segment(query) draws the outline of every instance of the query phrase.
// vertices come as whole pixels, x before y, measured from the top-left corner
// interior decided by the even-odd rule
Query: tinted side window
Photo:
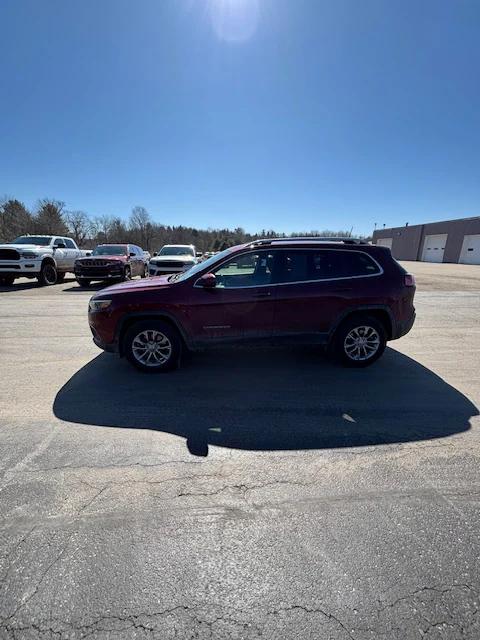
[[[343,273],[342,253],[334,251],[324,250],[302,250],[282,251],[279,263],[276,281],[281,283],[314,281],[342,277]]]
[[[354,251],[345,251],[343,260],[344,264],[344,276],[365,276],[380,273],[380,270],[378,266],[367,254]]]
[[[63,240],[66,246],[66,248],[74,249],[76,248],[72,240],[67,238],[64,238]]]
[[[282,251],[278,265],[278,269],[275,281],[279,283],[307,282],[311,281],[326,280],[345,277],[370,275],[381,272],[376,263],[367,254],[356,252],[332,250],[328,249],[310,250],[300,250]]]

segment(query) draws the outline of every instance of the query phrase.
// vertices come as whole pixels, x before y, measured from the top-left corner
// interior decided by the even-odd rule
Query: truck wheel
[[[385,328],[382,323],[372,317],[365,315],[359,315],[347,320],[341,324],[335,333],[333,340],[333,354],[343,365],[351,367],[360,368],[368,366],[380,358],[385,349],[387,337]]]
[[[150,373],[166,372],[177,367],[180,359],[182,343],[178,331],[169,324],[159,320],[152,319],[136,323],[127,332],[124,339],[124,351],[127,358],[137,369]]]
[[[38,277],[38,281],[41,286],[45,286],[54,285],[57,281],[58,274],[56,268],[53,264],[47,262],[42,265],[40,273]]]
[[[80,278],[76,278],[77,283],[82,287],[89,287],[91,282],[89,279]]]
[[[14,276],[4,275],[6,276],[0,276],[0,285],[5,286],[9,286],[13,285],[15,279]]]

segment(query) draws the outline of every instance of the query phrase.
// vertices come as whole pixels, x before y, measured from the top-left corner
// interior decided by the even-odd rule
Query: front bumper
[[[190,265],[168,266],[163,266],[160,264],[155,264],[149,263],[149,275],[152,276],[168,275],[178,273],[182,273],[189,270],[193,265],[189,264]]]
[[[0,275],[6,275],[18,277],[24,277],[30,275],[35,275],[39,273],[41,269],[42,260],[28,259],[29,260],[22,259],[20,260],[0,260]]]
[[[121,267],[108,268],[104,267],[94,267],[88,268],[76,266],[74,270],[75,277],[80,279],[99,280],[119,279],[123,276],[124,270],[123,266]]]
[[[94,342],[96,346],[105,351],[111,353],[118,353],[118,343],[116,342],[108,343],[103,340],[96,330],[95,327],[90,324],[90,329],[92,333],[93,338],[93,342]]]

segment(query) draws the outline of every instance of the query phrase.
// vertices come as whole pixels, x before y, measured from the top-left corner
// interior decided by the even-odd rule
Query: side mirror
[[[216,287],[216,276],[212,273],[207,273],[202,276],[197,280],[196,285],[200,287],[208,289],[212,289]]]
[[[131,257],[135,257],[136,255],[136,253],[134,252],[130,252],[129,255]]]
[[[87,250],[86,255],[87,256],[91,256],[92,255],[90,251],[89,253]]]
[[[57,243],[54,247],[54,248],[61,249],[65,249],[66,247],[67,246],[63,243]]]

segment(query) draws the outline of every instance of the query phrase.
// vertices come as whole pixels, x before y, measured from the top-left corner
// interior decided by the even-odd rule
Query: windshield
[[[190,247],[172,246],[170,247],[163,247],[158,255],[168,255],[173,256],[188,255],[195,256],[194,250]]]
[[[102,245],[96,247],[91,255],[127,255],[127,250],[126,246],[110,245]]]
[[[37,237],[29,236],[22,236],[17,238],[8,244],[24,244],[42,246],[49,245],[52,237],[45,237],[35,236]]]
[[[199,272],[205,270],[206,273],[208,273],[209,269],[231,253],[231,248],[229,248],[211,257],[204,261],[197,264],[192,267],[187,271],[182,273],[179,277],[175,277],[175,281],[183,281],[193,276]]]

